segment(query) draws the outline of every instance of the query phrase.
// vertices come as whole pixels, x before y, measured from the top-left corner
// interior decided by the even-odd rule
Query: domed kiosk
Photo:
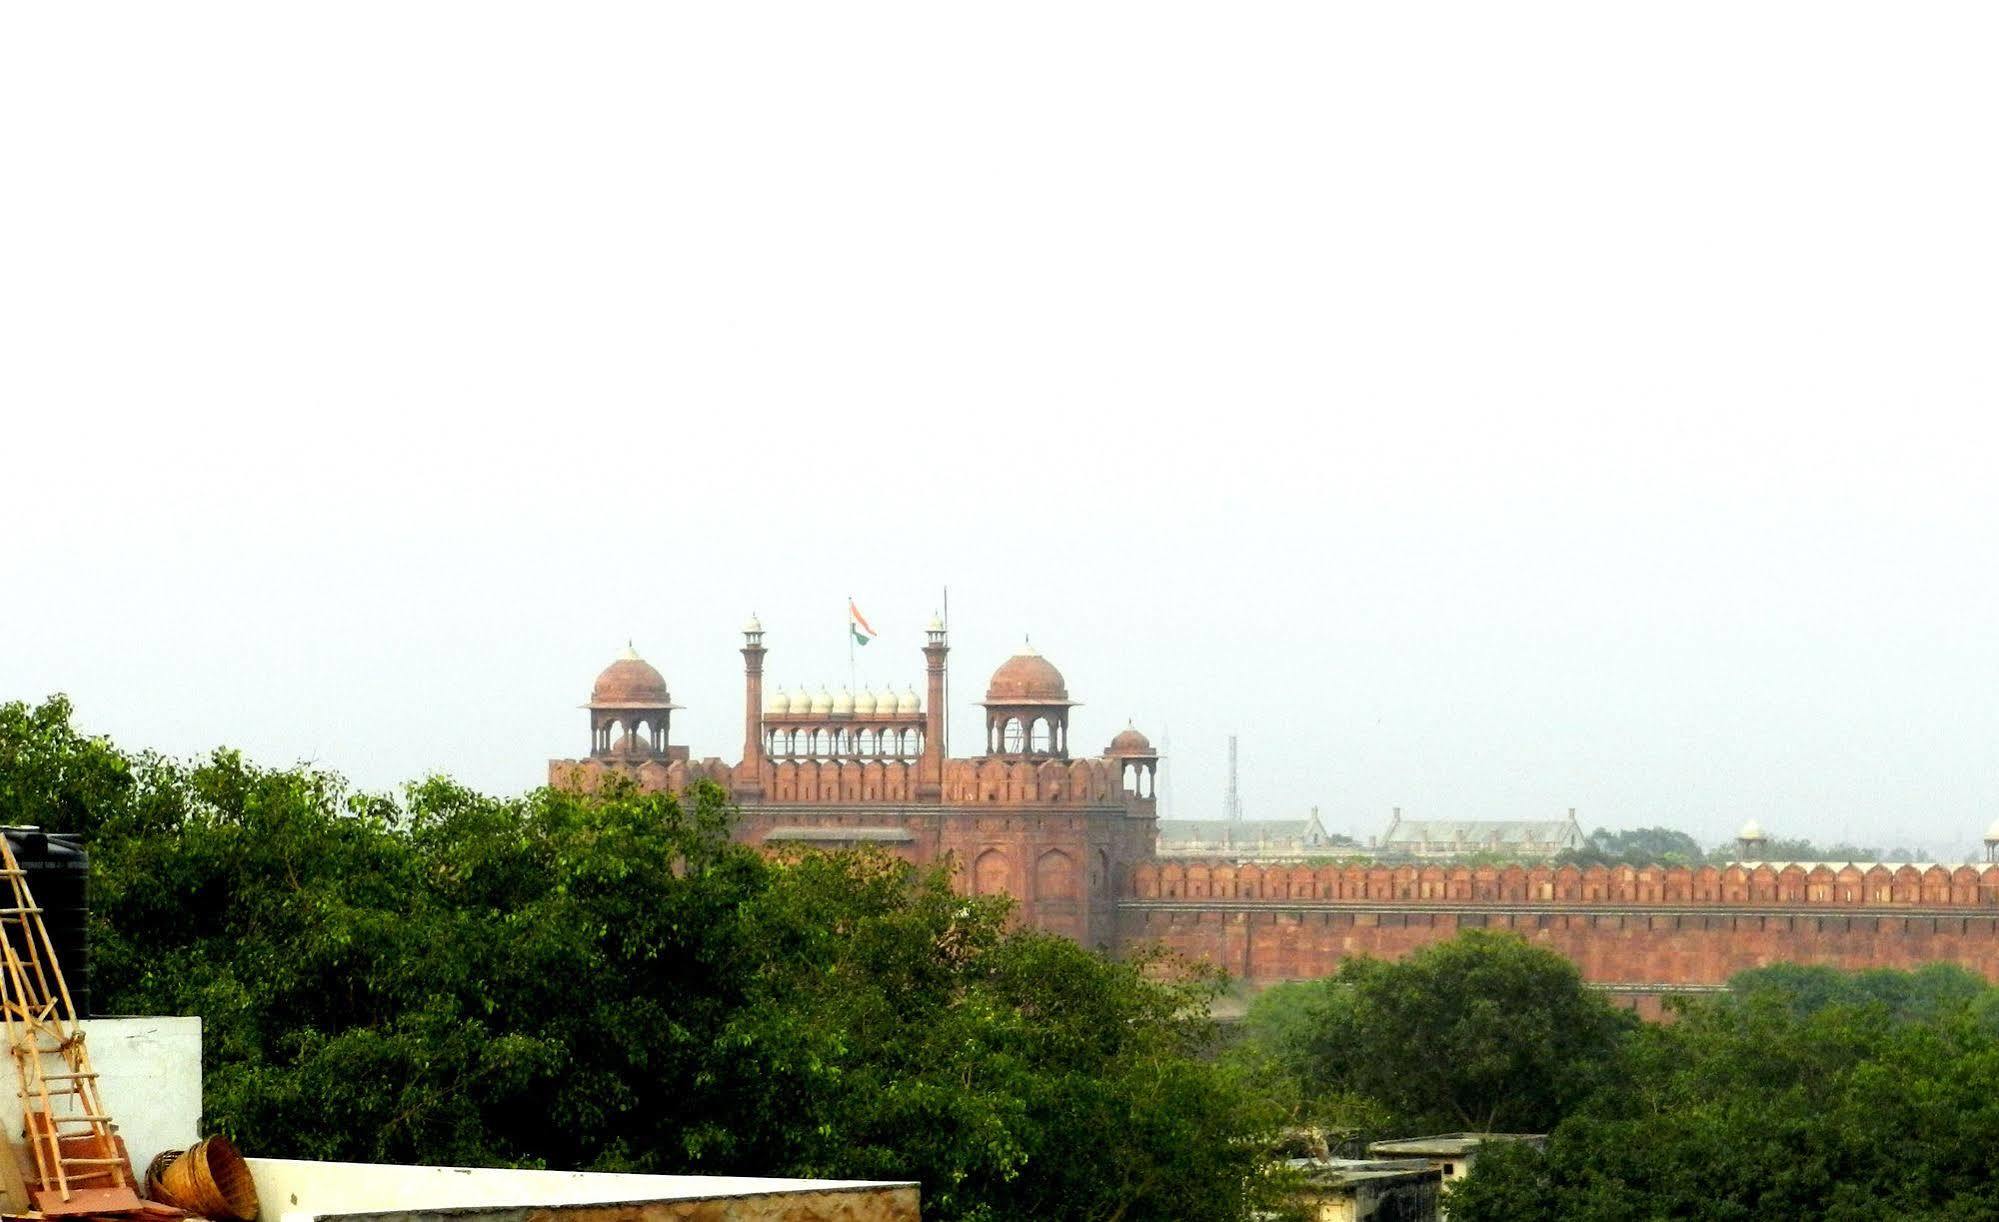
[[[673,704],[666,681],[659,671],[641,658],[629,642],[626,651],[601,672],[595,681],[587,708],[591,714],[592,755],[601,758],[614,755],[664,757],[668,752],[670,713],[679,706]]]
[[[1119,765],[1121,782],[1125,792],[1150,800],[1154,795],[1159,757],[1148,737],[1128,722],[1127,727],[1115,735],[1105,753],[1106,757]]]
[[[1062,673],[1029,644],[995,670],[982,703],[987,713],[987,755],[1012,759],[1068,759],[1068,711],[1078,703],[1071,700]]]

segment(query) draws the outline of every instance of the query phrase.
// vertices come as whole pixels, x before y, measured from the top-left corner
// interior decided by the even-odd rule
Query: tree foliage
[[[1302,987],[1312,995],[1308,1012],[1275,1022],[1280,1060],[1297,1067],[1306,1095],[1337,1100],[1366,1099],[1378,1106],[1381,1127],[1406,1133],[1451,1130],[1543,1131],[1611,1074],[1618,1047],[1636,1021],[1586,989],[1573,963],[1510,934],[1473,929],[1393,963],[1363,956],[1347,959],[1333,977]],[[1282,1004],[1291,1011],[1297,1002],[1288,996]]]
[[[1600,1090],[1552,1132],[1545,1154],[1518,1148],[1484,1155],[1450,1203],[1454,1219],[1483,1220],[1813,1217],[1832,1219],[1999,1217],[1999,1185],[1990,1174],[1990,1151],[1999,1136],[1999,1039],[1978,1014],[1979,998],[1992,992],[1955,969],[1842,974],[1786,967],[1745,975],[1726,996],[1685,1006],[1674,1024],[1643,1029],[1633,1040],[1627,1081]]]
[[[1756,855],[1766,861],[1849,862],[1909,861],[1921,859],[1921,852],[1898,845],[1886,850],[1843,842],[1821,847],[1808,839],[1792,838],[1773,838],[1764,842]],[[1730,845],[1727,850],[1732,854],[1736,846]]]
[[[1648,827],[1615,831],[1601,827],[1592,832],[1583,848],[1562,852],[1556,859],[1559,863],[1583,866],[1623,864],[1638,865],[1701,865],[1707,858],[1698,842],[1687,833],[1664,827]]]
[[[63,701],[0,707],[0,815],[88,835],[93,858],[95,985],[107,1011],[199,1014],[205,1019],[205,1121],[257,1153],[293,1157],[920,1180],[929,1218],[1244,1218],[1279,1195],[1258,1147],[1277,1116],[1233,1066],[1213,1060],[1205,1006],[1216,982],[1160,963],[1110,961],[1064,940],[1012,927],[1004,902],[955,895],[946,876],[868,852],[772,859],[729,841],[725,794],[703,785],[684,801],[615,787],[593,797],[548,790],[502,801],[434,777],[391,798],[353,793],[336,775],[307,768],[263,769],[225,751],[191,764],[119,751],[74,731]]]

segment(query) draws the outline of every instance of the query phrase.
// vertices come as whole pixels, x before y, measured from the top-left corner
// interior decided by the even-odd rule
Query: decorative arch
[[[1062,849],[1049,849],[1036,860],[1033,894],[1036,900],[1073,900],[1079,897],[1075,861]]]
[[[1010,865],[1006,853],[999,848],[989,848],[978,855],[974,862],[972,874],[973,893],[980,895],[1004,894],[1008,892]]]

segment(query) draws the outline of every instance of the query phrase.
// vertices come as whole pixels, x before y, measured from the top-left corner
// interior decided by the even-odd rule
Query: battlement
[[[919,764],[900,760],[766,760],[757,768],[714,760],[631,759],[614,757],[550,761],[549,784],[584,791],[595,789],[606,775],[625,775],[645,791],[678,793],[699,780],[713,780],[732,793],[742,794],[744,779],[760,778],[755,805],[812,804],[922,804],[917,785]],[[1104,758],[1073,760],[1010,760],[991,758],[945,760],[941,798],[923,804],[951,806],[1094,806],[1150,815],[1154,802],[1137,792],[1130,761]]]
[[[1173,861],[1142,863],[1132,871],[1127,896],[1136,900],[1221,900],[1266,903],[1476,904],[1807,906],[1834,908],[1909,907],[1999,909],[1999,864],[1760,862],[1697,867],[1623,866],[1264,865],[1223,861]]]

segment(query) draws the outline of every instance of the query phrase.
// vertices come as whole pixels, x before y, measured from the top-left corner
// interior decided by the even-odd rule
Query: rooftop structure
[[[1573,808],[1563,820],[1406,820],[1397,807],[1390,825],[1379,842],[1378,851],[1383,857],[1444,858],[1480,854],[1497,854],[1525,860],[1552,857],[1563,851],[1582,848],[1588,840],[1577,824]]]
[[[1315,807],[1306,818],[1294,820],[1159,820],[1158,856],[1209,856],[1247,860],[1297,860],[1354,847],[1350,840],[1327,833]]]
[[[1314,1222],[1437,1222],[1441,1217],[1442,1177],[1438,1169],[1425,1159],[1300,1158],[1287,1160],[1285,1165],[1303,1174],[1306,1185],[1299,1197]]]
[[[1371,1155],[1384,1158],[1413,1158],[1426,1160],[1440,1171],[1446,1182],[1460,1180],[1468,1174],[1482,1147],[1493,1144],[1525,1142],[1539,1147],[1545,1143],[1546,1135],[1476,1132],[1459,1132],[1374,1142],[1366,1147]]]

